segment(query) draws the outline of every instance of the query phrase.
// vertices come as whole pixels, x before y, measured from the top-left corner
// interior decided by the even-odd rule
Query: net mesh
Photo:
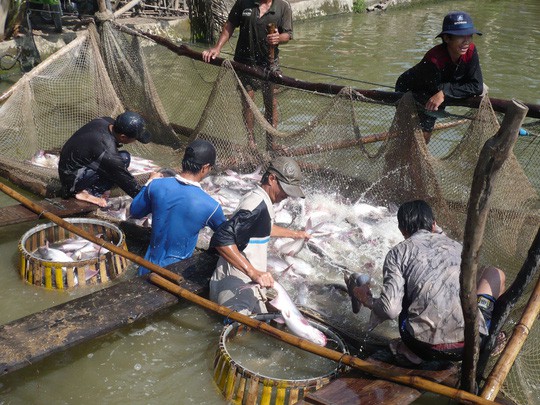
[[[0,106],[0,156],[3,166],[20,177],[40,181],[52,195],[60,190],[56,170],[33,166],[29,161],[38,150],[58,150],[74,131],[92,119],[101,116],[115,116],[127,109],[136,111],[145,117],[154,136],[152,144],[133,143],[125,147],[133,155],[152,160],[162,167],[179,168],[183,148],[192,138],[204,138],[214,143],[218,152],[218,164],[221,169],[231,168],[246,173],[267,164],[274,155],[293,155],[305,172],[305,189],[331,190],[346,202],[364,201],[379,205],[396,206],[408,200],[420,198],[430,202],[436,213],[438,222],[453,238],[462,239],[471,182],[480,151],[486,140],[498,131],[500,118],[494,112],[487,96],[477,110],[455,106],[453,113],[439,118],[429,145],[425,143],[413,97],[407,93],[396,103],[388,103],[364,97],[352,88],[344,88],[337,94],[327,94],[281,85],[273,85],[278,108],[278,123],[276,129],[266,121],[262,92],[256,91],[252,102],[230,62],[219,67],[180,55],[148,39],[127,33],[112,21],[102,23],[99,32],[92,25],[88,31],[21,79]],[[519,137],[514,154],[505,163],[494,187],[480,261],[504,268],[509,284],[520,269],[540,224],[538,189],[540,178],[538,157],[538,121],[526,122],[530,137]],[[537,347],[539,328],[536,323],[504,386],[503,392],[517,403],[539,403],[537,383],[540,379],[540,352]],[[528,297],[524,296],[512,314],[507,331],[517,322]],[[247,125],[245,109],[253,114],[253,126]]]

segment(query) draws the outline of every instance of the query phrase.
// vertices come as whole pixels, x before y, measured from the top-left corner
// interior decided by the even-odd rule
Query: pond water
[[[283,73],[306,80],[347,84],[360,88],[390,90],[400,73],[420,60],[426,51],[440,41],[434,37],[439,33],[443,16],[450,10],[462,9],[470,12],[477,27],[484,35],[475,39],[480,55],[485,81],[490,89],[490,96],[498,98],[515,98],[540,105],[540,25],[540,2],[536,0],[501,0],[448,1],[405,8],[390,9],[383,13],[340,15],[295,23],[295,39],[281,49]],[[23,369],[0,378],[0,404],[99,403],[132,404],[163,403],[225,404],[212,379],[212,363],[222,325],[220,318],[194,305],[182,303],[149,319],[137,322],[108,336],[72,348]],[[0,322],[4,323],[90,292],[86,289],[71,293],[51,291],[23,284],[17,272],[17,245],[22,234],[38,223],[28,223],[0,229],[0,251],[4,265],[0,273],[3,301]],[[12,205],[14,201],[0,193],[0,206]],[[129,269],[125,277],[134,276],[134,269]],[[232,47],[223,50],[231,52]]]

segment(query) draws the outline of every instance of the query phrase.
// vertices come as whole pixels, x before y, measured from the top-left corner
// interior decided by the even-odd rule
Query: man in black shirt
[[[103,197],[115,184],[132,197],[138,194],[140,187],[133,176],[129,172],[130,154],[126,151],[121,151],[117,149],[123,145],[138,141],[145,144],[150,142],[151,135],[146,129],[145,121],[138,113],[127,111],[118,116],[115,121],[110,117],[103,117],[95,119],[86,124],[74,133],[65,143],[60,154],[59,165],[59,175],[62,186],[62,197],[67,198],[74,196],[79,200],[91,202],[102,207],[107,206],[107,200]]]
[[[215,47],[203,52],[203,58],[207,63],[218,56],[222,48],[232,35],[236,27],[240,27],[240,31],[234,57],[234,61],[280,74],[279,65],[279,45],[287,43],[293,36],[291,7],[286,0],[237,0],[230,12],[226,23]],[[273,95],[274,89],[270,82],[261,82],[245,75],[238,74],[249,95],[253,99],[255,90],[262,89],[267,120],[275,127],[277,123],[277,103]],[[248,132],[253,136],[253,115],[245,102],[244,104],[244,115]],[[274,31],[269,33],[267,31],[269,24],[273,24]]]

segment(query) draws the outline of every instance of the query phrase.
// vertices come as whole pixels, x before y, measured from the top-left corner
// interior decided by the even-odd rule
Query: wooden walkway
[[[58,198],[52,199],[45,199],[35,203],[43,207],[45,211],[49,212],[63,218],[68,217],[75,217],[88,214],[95,211],[98,207],[96,205],[81,201],[74,198],[66,200]],[[0,208],[0,227],[3,226],[38,220],[40,216],[21,204],[9,206]]]
[[[419,398],[423,392],[411,387],[388,381],[377,379],[354,369],[316,391],[308,394],[297,405],[352,405],[356,404],[367,405],[401,405],[408,404]],[[444,370],[436,371],[416,370],[399,367],[373,359],[366,360],[377,365],[383,370],[403,375],[414,375],[423,377],[435,382],[443,383],[449,386],[453,386],[457,383],[458,367],[454,365]]]
[[[75,345],[101,336],[177,303],[179,298],[150,283],[146,277],[138,277],[54,307],[33,314],[0,326],[0,375],[6,374]],[[184,276],[182,287],[200,295],[207,292],[209,278],[217,261],[217,256],[205,253],[168,267],[172,271]]]

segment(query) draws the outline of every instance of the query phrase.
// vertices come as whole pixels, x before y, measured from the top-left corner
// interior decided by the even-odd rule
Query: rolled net
[[[438,119],[431,141],[426,144],[419,122],[416,103],[408,93],[395,103],[379,98],[369,98],[352,88],[344,87],[338,92],[311,91],[289,85],[274,85],[278,111],[278,123],[275,129],[267,122],[261,92],[251,101],[232,63],[225,61],[221,67],[176,52],[147,38],[127,32],[112,21],[102,23],[99,31],[92,26],[86,33],[23,77],[3,100],[0,110],[0,160],[12,179],[19,178],[25,186],[38,183],[49,197],[60,192],[57,171],[32,165],[29,161],[38,150],[58,151],[73,132],[92,119],[101,116],[115,116],[127,109],[139,112],[148,122],[154,137],[151,144],[133,143],[126,147],[133,155],[152,160],[162,167],[179,168],[184,146],[192,139],[201,138],[213,142],[217,149],[219,170],[231,168],[246,174],[266,165],[276,155],[292,155],[304,169],[306,190],[329,190],[345,202],[363,201],[374,204],[395,207],[410,199],[424,199],[433,206],[439,224],[455,239],[462,239],[472,178],[481,148],[499,129],[499,119],[486,96],[477,109],[456,107],[453,114]],[[519,138],[513,154],[504,165],[491,194],[491,205],[480,260],[504,269],[510,284],[520,269],[540,224],[538,142],[538,122],[527,122],[531,136]],[[536,384],[540,381],[539,328],[536,323],[504,386],[503,392],[517,403],[539,403]],[[508,332],[518,320],[527,296],[523,296],[507,325]],[[248,125],[245,110],[253,115],[253,126]]]

